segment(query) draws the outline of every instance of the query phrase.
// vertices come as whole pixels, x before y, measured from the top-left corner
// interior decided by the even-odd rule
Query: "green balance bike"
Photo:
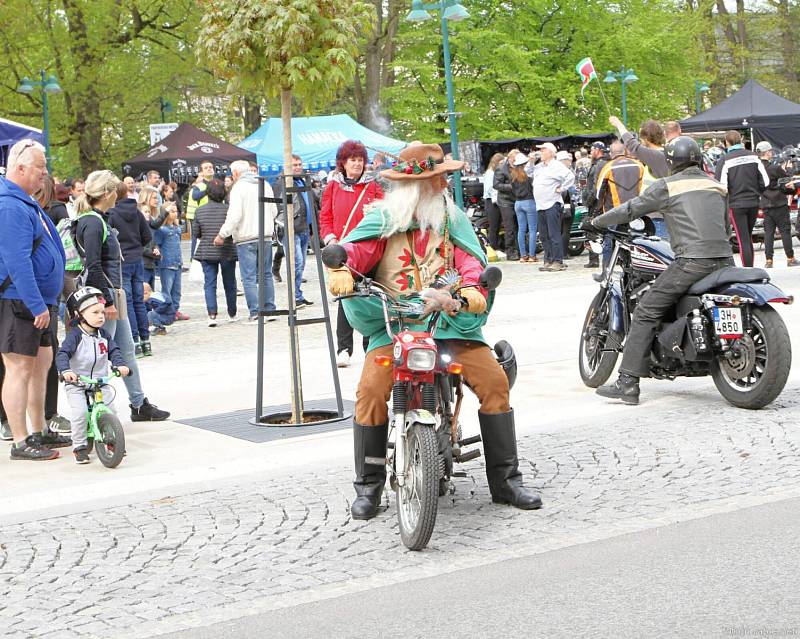
[[[80,375],[78,383],[72,384],[83,389],[86,397],[87,409],[87,427],[88,445],[90,449],[93,441],[96,454],[103,465],[108,468],[114,468],[119,465],[125,455],[125,435],[121,424],[117,416],[105,403],[103,399],[103,387],[108,386],[113,377],[120,377],[118,369],[113,369],[111,376],[95,379]]]

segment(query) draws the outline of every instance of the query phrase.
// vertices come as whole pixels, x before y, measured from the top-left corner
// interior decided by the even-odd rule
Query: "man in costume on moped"
[[[329,290],[336,296],[353,292],[353,273],[368,274],[392,297],[419,293],[449,269],[458,270],[463,288],[459,292],[464,301],[461,312],[441,315],[435,337],[463,367],[463,379],[480,400],[479,418],[489,486],[493,502],[510,504],[520,509],[537,509],[542,505],[539,495],[524,487],[518,461],[513,411],[509,403],[509,378],[483,337],[481,328],[487,321],[495,294],[479,287],[479,278],[487,261],[466,214],[455,206],[447,190],[447,173],[462,169],[465,163],[446,159],[439,145],[414,144],[404,148],[394,166],[380,173],[392,185],[385,197],[366,208],[363,220],[341,242],[348,255],[347,265],[329,271]],[[354,519],[370,519],[376,515],[386,477],[385,466],[366,463],[365,457],[386,458],[388,407],[392,385],[392,370],[374,362],[376,356],[392,355],[391,339],[386,332],[382,308],[378,300],[367,297],[343,299],[345,313],[352,326],[371,339],[357,391],[353,428],[356,497],[350,509]]]

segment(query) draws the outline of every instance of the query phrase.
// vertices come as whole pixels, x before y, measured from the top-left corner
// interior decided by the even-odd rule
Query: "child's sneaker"
[[[81,465],[90,463],[89,452],[87,447],[83,446],[78,448],[73,451],[76,463]]]
[[[135,350],[135,358],[138,359],[144,357],[143,349],[141,344],[138,340],[134,342]]]

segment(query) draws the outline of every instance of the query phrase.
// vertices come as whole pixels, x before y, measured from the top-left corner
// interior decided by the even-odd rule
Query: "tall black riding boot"
[[[283,281],[280,273],[282,261],[284,256],[283,250],[278,250],[273,257],[272,270],[273,277],[275,281],[279,282]]]
[[[388,424],[376,426],[363,426],[353,421],[354,450],[354,460],[356,475],[354,486],[357,496],[351,506],[351,514],[354,519],[363,520],[370,519],[376,515],[380,501],[386,478],[385,461],[379,464],[367,463],[366,458],[385,460],[387,448],[387,438]]]
[[[493,502],[497,503],[510,504],[520,509],[531,510],[540,508],[542,504],[541,497],[523,486],[522,475],[518,467],[517,447],[514,423],[514,413],[512,409],[508,413],[492,414],[479,413],[479,419],[485,459],[487,477]]]

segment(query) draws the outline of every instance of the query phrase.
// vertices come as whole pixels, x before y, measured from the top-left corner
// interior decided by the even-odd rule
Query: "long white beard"
[[[447,216],[455,214],[456,206],[447,189],[442,193],[435,193],[418,182],[396,182],[385,195],[383,199],[374,204],[389,214],[382,232],[382,237],[388,237],[397,233],[406,231],[416,223],[423,232],[430,229],[441,235]]]

